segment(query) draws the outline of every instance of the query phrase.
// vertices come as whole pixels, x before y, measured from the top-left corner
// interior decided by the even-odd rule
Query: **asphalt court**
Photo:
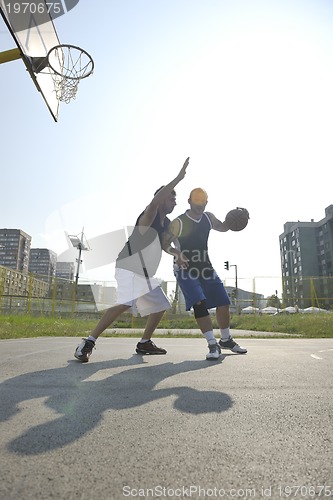
[[[316,498],[333,496],[332,458],[333,372],[333,339],[268,339],[238,338],[239,343],[248,349],[248,355],[239,355],[226,351],[217,362],[205,361],[207,349],[204,339],[169,337],[154,338],[156,344],[166,348],[168,352],[166,356],[143,356],[135,354],[136,338],[100,338],[89,362],[83,365],[72,357],[80,338],[43,338],[33,339],[2,340],[0,344],[2,354],[0,362],[0,463],[0,498],[115,499],[142,497],[179,498],[265,498],[302,498]]]

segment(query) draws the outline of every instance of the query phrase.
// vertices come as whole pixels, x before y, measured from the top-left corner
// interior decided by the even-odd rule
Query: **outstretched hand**
[[[186,170],[189,163],[190,158],[188,157],[185,161],[182,168],[181,169],[178,175],[179,180],[181,180],[185,177],[186,173]]]

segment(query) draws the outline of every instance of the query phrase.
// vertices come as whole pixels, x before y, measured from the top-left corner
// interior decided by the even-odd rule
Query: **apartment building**
[[[30,251],[29,268],[29,272],[33,273],[37,278],[50,284],[51,284],[56,272],[57,254],[51,250],[43,248],[31,248]]]
[[[325,217],[319,221],[312,220],[308,222],[285,222],[284,231],[279,237],[284,304],[304,308],[314,305],[329,309],[333,309],[333,204],[325,208]]]
[[[57,262],[56,265],[56,277],[60,279],[72,281],[74,280],[75,266],[74,262]]]
[[[47,297],[49,290],[49,284],[44,281],[37,279],[31,274],[25,273],[6,267],[0,265],[0,299],[3,295],[7,296],[32,297]]]
[[[30,248],[31,244],[31,236],[19,229],[10,229],[4,228],[0,230],[0,265],[23,273],[28,273]]]

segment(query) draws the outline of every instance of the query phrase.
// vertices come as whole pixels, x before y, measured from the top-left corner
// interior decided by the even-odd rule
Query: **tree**
[[[276,294],[274,294],[269,297],[268,296],[267,302],[267,306],[270,307],[275,307],[279,309],[281,308],[281,304],[280,300]]]

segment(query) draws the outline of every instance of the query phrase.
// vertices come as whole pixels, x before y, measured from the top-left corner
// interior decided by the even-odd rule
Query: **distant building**
[[[81,284],[77,286],[76,291],[76,300],[78,300],[90,302],[95,302],[94,296],[95,294],[99,295],[101,287],[100,285],[82,284]],[[94,295],[94,291],[95,289],[95,293]]]
[[[37,279],[31,274],[20,272],[6,267],[0,266],[0,296],[46,297],[48,294],[49,288],[49,284],[44,281]]]
[[[116,304],[117,296],[115,287],[107,286],[103,286],[95,283],[91,285],[91,291],[93,295],[93,299],[96,305],[97,310],[101,310],[106,309]],[[78,293],[80,293],[80,288],[87,285],[78,285]]]
[[[227,292],[231,303],[230,310],[232,312],[238,312],[242,309],[246,307],[251,306],[258,308],[262,308],[266,306],[267,300],[265,299],[263,294],[256,293],[251,291],[244,290],[240,288],[237,289],[237,294],[235,287],[225,286]]]
[[[65,280],[73,281],[74,280],[75,266],[74,262],[57,262],[56,265],[56,277]]]
[[[225,286],[226,291],[230,299],[230,313],[238,313],[244,308],[248,306],[253,306],[259,308],[265,307],[267,301],[265,300],[264,295],[240,289],[239,287],[236,294],[236,288],[229,286]],[[182,313],[186,312],[185,300],[182,292],[179,288],[178,294],[179,292],[177,308],[177,312]]]
[[[325,208],[325,217],[316,223],[313,219],[308,222],[285,222],[284,227],[284,232],[279,236],[283,291],[283,298],[286,306],[297,306],[304,308],[314,305],[326,308],[333,308],[333,204]]]
[[[54,277],[56,268],[57,254],[51,250],[43,248],[31,248],[30,251],[29,268],[29,272],[33,273],[37,278],[50,284],[51,284]]]
[[[24,273],[28,273],[30,248],[31,244],[31,236],[19,229],[9,229],[5,228],[0,230],[0,265]]]

